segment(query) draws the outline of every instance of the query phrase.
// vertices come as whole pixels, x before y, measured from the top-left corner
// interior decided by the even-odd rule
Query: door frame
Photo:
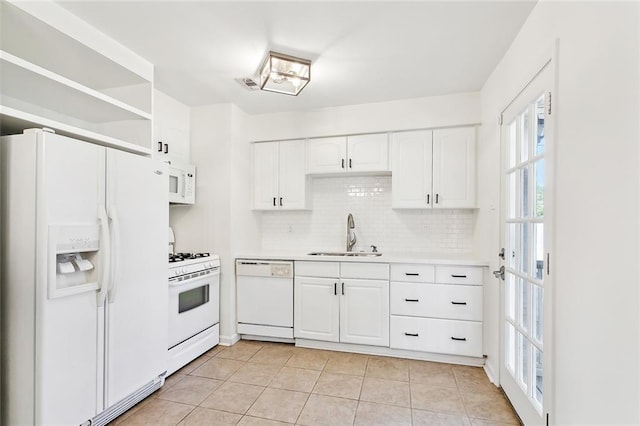
[[[550,53],[540,56],[529,79],[520,85],[518,91],[501,110],[500,115],[499,133],[500,143],[500,199],[499,222],[499,242],[498,247],[504,247],[505,241],[505,231],[504,227],[506,202],[505,191],[505,169],[507,162],[507,151],[505,145],[503,127],[507,124],[503,117],[504,112],[510,108],[544,70],[549,66],[552,80],[550,90],[552,94],[551,99],[551,125],[545,128],[545,134],[549,133],[551,142],[545,149],[545,214],[544,218],[545,250],[545,275],[543,315],[544,324],[543,337],[543,357],[544,367],[543,380],[544,384],[542,422],[551,425],[554,412],[555,376],[554,364],[552,361],[555,357],[554,333],[555,291],[555,263],[554,259],[555,247],[555,210],[556,186],[555,182],[558,139],[558,117],[559,45],[560,40],[556,39]],[[505,320],[505,280],[499,280],[500,287],[499,296],[499,361],[496,373],[501,388],[504,381],[502,370],[505,359],[505,350],[504,346],[505,336],[504,324]],[[499,265],[504,265],[506,261],[500,260]]]

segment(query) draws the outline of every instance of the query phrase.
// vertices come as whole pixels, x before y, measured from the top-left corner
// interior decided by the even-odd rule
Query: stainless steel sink
[[[382,255],[382,253],[374,252],[312,252],[307,255],[316,256],[345,256],[366,257],[377,257]]]

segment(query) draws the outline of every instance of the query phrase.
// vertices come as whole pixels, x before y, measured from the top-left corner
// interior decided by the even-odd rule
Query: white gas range
[[[169,330],[168,337],[169,361],[168,374],[171,374],[219,343],[219,290],[220,260],[218,256],[207,253],[169,253],[168,279],[169,289]]]

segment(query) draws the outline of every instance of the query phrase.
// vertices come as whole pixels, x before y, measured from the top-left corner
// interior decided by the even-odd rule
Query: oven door
[[[169,282],[169,340],[168,345],[169,349],[219,322],[219,269],[215,268],[207,274],[182,281]]]

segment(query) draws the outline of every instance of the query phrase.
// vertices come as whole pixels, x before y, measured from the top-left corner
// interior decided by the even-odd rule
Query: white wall
[[[357,105],[353,105],[302,112],[292,112],[249,116],[247,135],[249,141],[262,141],[373,132],[476,124],[480,122],[480,93],[464,93],[450,95]]]
[[[251,172],[251,149],[244,136],[245,114],[230,103],[195,108],[191,109],[191,160],[197,167],[196,192],[196,204],[192,206],[174,206],[171,210],[171,219],[176,236],[176,250],[216,252],[221,259],[220,320],[221,343],[229,343],[236,338],[235,268],[234,259],[238,251],[255,251],[259,246],[259,223],[254,213],[250,210]]]
[[[506,55],[486,83],[482,91],[482,124],[478,154],[479,197],[482,203],[476,228],[476,247],[481,255],[493,260],[498,250],[498,214],[488,206],[499,202],[499,141],[498,114],[540,66],[558,38],[559,52],[557,89],[554,94],[554,115],[556,122],[555,249],[552,254],[554,311],[554,394],[551,424],[639,424],[640,346],[638,245],[639,219],[638,124],[639,62],[638,3],[561,2],[540,2],[536,6]],[[486,322],[494,334],[485,350],[494,369],[498,362],[498,282],[486,287]]]

